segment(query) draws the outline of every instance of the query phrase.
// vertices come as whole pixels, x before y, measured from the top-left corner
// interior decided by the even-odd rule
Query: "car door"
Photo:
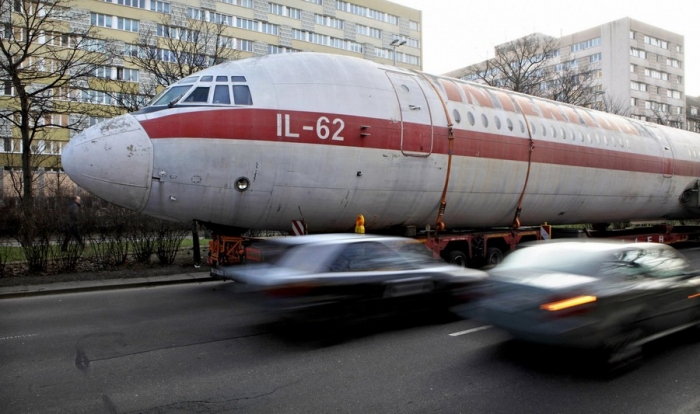
[[[690,267],[686,259],[674,249],[661,245],[653,247],[644,247],[628,251],[627,258],[640,268],[641,280],[636,288],[645,293],[645,307],[641,316],[644,327],[649,331],[658,332],[673,328],[687,323],[692,316],[693,311],[697,305],[697,301],[692,296],[697,293],[697,282],[687,278],[685,274]]]
[[[400,253],[379,242],[369,241],[351,243],[345,246],[339,253],[331,264],[329,270],[345,281],[344,285],[356,295],[368,299],[377,299],[406,296],[430,292],[433,288],[431,277],[404,260]]]

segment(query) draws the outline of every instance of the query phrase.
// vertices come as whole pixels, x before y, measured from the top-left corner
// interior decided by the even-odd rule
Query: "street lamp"
[[[407,41],[396,38],[390,44],[393,48],[393,65],[396,66],[396,51],[397,47],[399,47],[407,43]]]

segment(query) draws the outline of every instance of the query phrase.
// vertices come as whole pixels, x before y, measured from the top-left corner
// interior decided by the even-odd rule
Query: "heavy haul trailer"
[[[499,229],[455,231],[437,234],[419,234],[412,237],[423,241],[436,256],[457,265],[476,268],[499,263],[505,254],[517,248],[521,243],[544,240],[570,238],[615,240],[629,242],[652,242],[670,244],[700,240],[700,226],[689,226],[664,224],[617,230],[554,228],[550,225],[545,224],[541,226],[526,227],[515,229],[503,228]],[[209,265],[223,265],[247,262],[260,262],[262,258],[259,251],[245,247],[256,238],[249,238],[214,234],[209,244]]]
[[[413,237],[424,242],[429,249],[433,251],[436,257],[440,257],[448,262],[467,267],[479,267],[489,264],[496,264],[500,262],[504,254],[513,249],[521,242],[539,240],[549,238],[542,232],[546,232],[542,226],[517,229],[496,229],[485,231],[472,231],[456,232],[434,235],[418,235]],[[259,252],[247,248],[248,244],[256,238],[214,234],[209,244],[208,263],[214,266],[218,264],[223,265],[260,261]]]

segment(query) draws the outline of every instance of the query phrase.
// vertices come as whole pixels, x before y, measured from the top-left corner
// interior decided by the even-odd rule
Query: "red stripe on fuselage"
[[[235,140],[279,142],[356,147],[401,151],[401,122],[391,120],[344,115],[245,108],[216,110],[208,108],[201,111],[183,112],[140,121],[151,139],[172,138],[230,139]],[[575,145],[535,139],[532,161],[538,163],[660,174],[664,173],[664,158],[639,154],[625,150],[609,150],[583,145]],[[455,129],[453,155],[524,162],[528,160],[530,143],[528,139],[499,134],[491,134],[474,131]],[[404,147],[412,151],[425,144],[425,137],[430,135],[430,125],[408,124],[404,126]],[[448,154],[447,127],[433,127],[433,154]],[[673,174],[683,176],[700,176],[700,163],[675,160]]]

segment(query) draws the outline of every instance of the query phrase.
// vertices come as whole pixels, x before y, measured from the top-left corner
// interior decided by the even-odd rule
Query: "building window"
[[[289,53],[298,52],[297,50],[290,48],[281,46],[273,45],[268,45],[268,54],[274,54]]]
[[[222,24],[230,26],[233,26],[233,16],[219,13],[211,12],[209,15],[209,21],[218,24]]]
[[[676,68],[681,68],[681,62],[678,60],[670,58],[667,58],[667,65]]]
[[[356,33],[362,35],[371,37],[381,39],[382,33],[383,32],[379,29],[359,24],[357,24],[356,27]]]
[[[315,20],[316,24],[338,29],[344,29],[344,21],[333,17],[320,15],[321,14],[315,14]]]
[[[139,24],[138,20],[131,19],[119,17],[117,19],[117,29],[122,30],[134,32],[138,32],[139,28]]]
[[[646,59],[646,51],[632,47],[631,49],[630,47],[630,55],[634,57],[637,57],[642,59]]]
[[[3,81],[3,95],[8,96],[14,96],[14,89],[11,81],[7,80]]]
[[[258,22],[253,20],[236,17],[235,26],[239,28],[256,31],[258,30]]]
[[[668,42],[649,36],[644,35],[644,43],[647,44],[665,49],[668,49]]]
[[[630,103],[630,104],[632,107],[636,107],[637,106],[637,102],[638,102],[637,98],[632,97]]]
[[[602,53],[599,52],[589,56],[589,63],[591,63],[598,62],[602,60]]]
[[[146,0],[103,0],[106,2],[110,3],[114,3],[125,6],[145,9]]]
[[[632,81],[631,84],[630,88],[633,90],[635,90],[645,92],[647,91],[647,85],[643,83]]]
[[[269,3],[269,13],[296,19],[301,19],[301,10],[296,8],[274,3]]]
[[[260,26],[260,31],[263,33],[271,34],[273,35],[277,35],[278,33],[278,26],[274,24],[269,23],[261,22],[259,26]]]
[[[636,71],[636,65],[634,64],[630,64],[630,71],[631,73],[635,73]]]
[[[14,140],[10,137],[4,137],[2,138],[3,142],[3,152],[7,153],[11,153],[14,152]]]
[[[409,29],[411,30],[420,31],[420,24],[417,22],[413,21],[409,21]]]
[[[109,28],[112,28],[112,16],[99,13],[90,12],[91,21],[91,25]]]
[[[235,49],[248,52],[253,52],[253,42],[248,40],[240,39],[235,39]]]
[[[254,8],[254,3],[253,5],[254,0],[220,0],[221,2],[238,6],[248,8]]]
[[[573,53],[579,51],[588,49],[593,47],[600,46],[600,41],[601,41],[600,37],[596,37],[598,38],[591,39],[571,45],[571,52]]]
[[[681,99],[681,95],[680,91],[670,90],[671,89],[667,90],[667,97],[675,99]]]
[[[191,19],[204,21],[205,19],[205,14],[206,16],[205,10],[188,7],[187,10],[187,17]]]
[[[376,20],[395,25],[398,25],[398,16],[396,16],[383,12],[369,8],[344,1],[336,0],[336,9],[342,11]]]
[[[634,31],[630,31],[629,34],[629,38],[632,39],[636,39],[636,33]]]
[[[170,13],[170,3],[168,2],[161,1],[155,0],[151,0],[150,9],[150,10],[163,13]]]

